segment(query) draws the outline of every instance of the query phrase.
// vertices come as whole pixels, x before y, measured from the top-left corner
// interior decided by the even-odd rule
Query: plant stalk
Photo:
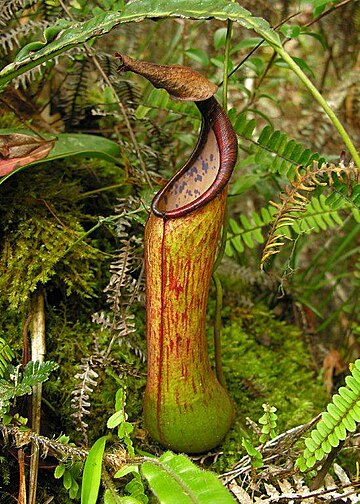
[[[229,72],[230,54],[230,48],[232,31],[233,21],[228,20],[227,25],[227,29],[225,45],[224,59],[223,82],[223,107],[226,112],[227,110],[227,100]]]
[[[31,355],[32,361],[44,362],[45,350],[45,320],[44,297],[43,288],[38,288],[32,299],[31,341]],[[32,443],[30,465],[29,488],[29,504],[36,504],[36,497],[39,460],[39,447],[36,443]],[[40,434],[42,385],[43,384],[39,383],[33,386],[32,403],[32,431]]]

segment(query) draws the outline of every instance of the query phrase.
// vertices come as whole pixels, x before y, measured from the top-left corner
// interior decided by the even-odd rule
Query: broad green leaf
[[[301,32],[301,27],[297,25],[288,24],[284,24],[280,29],[281,33],[287,37],[290,38],[295,38],[299,36]]]
[[[273,31],[265,20],[254,16],[248,11],[239,5],[228,0],[204,0],[197,2],[189,0],[133,0],[125,5],[122,12],[103,12],[84,22],[71,22],[60,20],[51,28],[51,33],[46,30],[42,41],[34,41],[22,48],[13,62],[6,66],[0,73],[0,88],[6,86],[12,79],[74,47],[81,45],[89,40],[107,33],[115,27],[123,23],[138,22],[148,18],[155,19],[178,17],[194,19],[208,19],[213,18],[224,21],[231,20],[236,22],[248,29],[253,30],[275,47],[282,47],[278,34]],[[55,38],[54,33],[58,34]]]
[[[6,180],[10,176],[20,170],[38,163],[47,162],[73,156],[100,158],[113,163],[117,163],[120,156],[120,148],[117,143],[109,139],[95,135],[70,133],[58,134],[53,148],[47,156],[40,159],[33,160],[29,159],[29,162],[25,165],[15,169],[13,172],[1,179],[0,184]],[[0,135],[9,135],[15,132],[13,129],[0,129]],[[34,138],[34,133],[28,130],[20,130],[17,132]],[[49,135],[45,135],[49,140],[54,138]]]
[[[160,504],[212,504],[216,503],[220,504],[234,504],[234,499],[228,491],[221,483],[218,479],[215,474],[201,469],[196,466],[185,455],[176,455],[170,452],[166,452],[156,461],[147,461],[142,464],[141,468],[141,472],[158,500]]]
[[[187,56],[194,61],[195,61],[203,66],[205,66],[209,65],[210,61],[208,54],[204,51],[205,50],[194,48],[192,48],[185,51]]]
[[[85,463],[82,481],[81,498],[81,504],[96,504],[98,496],[101,478],[102,462],[107,436],[103,436],[97,440],[92,447],[89,453]]]

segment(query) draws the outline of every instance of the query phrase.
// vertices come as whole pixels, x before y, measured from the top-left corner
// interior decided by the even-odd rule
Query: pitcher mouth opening
[[[152,203],[152,210],[156,216],[168,219],[184,216],[203,206],[217,196],[226,185],[230,177],[236,158],[236,149],[234,145],[233,131],[227,116],[214,98],[210,98],[196,103],[203,116],[201,129],[198,142],[192,154],[185,164],[156,195]],[[230,138],[224,140],[224,132],[229,134]]]

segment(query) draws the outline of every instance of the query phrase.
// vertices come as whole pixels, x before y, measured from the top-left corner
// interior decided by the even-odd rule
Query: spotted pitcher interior
[[[219,170],[220,162],[219,148],[214,131],[210,129],[205,144],[193,164],[188,167],[184,174],[173,182],[164,193],[159,203],[161,211],[169,211],[178,209],[188,204],[193,202],[208,190],[215,180]]]

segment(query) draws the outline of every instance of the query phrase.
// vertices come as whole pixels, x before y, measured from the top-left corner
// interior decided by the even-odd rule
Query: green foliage
[[[305,440],[306,447],[301,457],[297,459],[297,465],[301,471],[305,471],[311,468],[325,457],[345,439],[348,432],[355,432],[357,425],[360,421],[360,358],[352,366],[351,374],[345,378],[346,386],[340,387],[337,394],[332,397],[332,401],[327,405],[327,411],[323,412],[321,419]]]
[[[234,299],[236,303],[240,298],[239,289],[242,277],[234,274],[232,280],[223,279],[227,306],[223,311],[222,362],[228,387],[237,409],[236,421],[223,446],[224,453],[237,453],[240,448],[240,440],[247,432],[243,422],[245,417],[259,418],[263,403],[276,404],[280,414],[276,425],[280,432],[310,420],[316,414],[323,409],[327,401],[326,392],[321,382],[315,379],[309,352],[298,329],[275,318],[273,313],[261,305],[256,305],[252,308],[240,308],[228,301]],[[225,456],[225,460],[220,461],[220,467],[224,468],[234,462],[233,458]],[[286,392],[278,386],[282,383],[286,383]],[[243,290],[248,290],[249,286],[244,285]]]
[[[81,504],[96,504],[98,497],[100,487],[103,456],[107,437],[103,436],[96,441],[91,448],[85,463],[82,480],[81,493]]]
[[[54,475],[55,479],[62,479],[63,486],[68,493],[70,499],[79,499],[81,494],[81,489],[79,483],[80,475],[83,465],[81,462],[74,462],[70,460],[65,460],[67,461],[62,462],[55,468]],[[58,440],[59,442],[68,443],[70,437],[62,435]]]
[[[48,379],[51,372],[57,369],[58,365],[54,362],[48,361],[42,363],[29,361],[22,372],[14,368],[8,379],[2,378],[0,380],[0,416],[1,418],[9,411],[11,400],[17,397],[32,393],[32,387],[38,383],[42,383]]]
[[[140,474],[139,465],[125,465],[124,467],[115,473],[114,478],[122,478],[130,474],[132,475],[132,479],[126,484],[124,489],[130,496],[121,497],[119,501],[123,504],[147,504],[149,500],[146,495],[146,491]]]
[[[261,452],[253,446],[252,442],[249,439],[243,438],[241,443],[244,448],[251,459],[251,464],[254,469],[258,469],[262,467],[263,465],[263,457]]]
[[[203,503],[203,504],[216,502],[226,504],[235,502],[232,496],[222,485],[215,475],[209,471],[204,471],[197,467],[184,455],[176,455],[170,452],[166,452],[158,459],[150,459],[143,463],[141,467],[141,472],[158,500],[160,504],[170,504],[174,502],[180,504]]]
[[[73,156],[99,158],[117,164],[120,156],[120,150],[119,145],[111,140],[93,135],[79,134],[64,133],[58,135],[54,147],[46,157],[26,166],[26,169],[31,166],[41,163],[48,163],[58,159],[62,159]],[[0,130],[0,135],[5,135],[13,133],[15,129],[4,128]],[[34,136],[31,130],[17,129],[18,133]],[[4,183],[8,178],[19,171],[19,169],[0,180],[0,185]],[[49,141],[52,137],[48,135],[46,137]],[[22,166],[20,170],[25,169]]]
[[[237,114],[236,110],[232,109],[229,114],[236,132],[240,137],[250,141],[250,154],[247,159],[248,163],[255,164],[257,169],[286,176],[290,179],[294,176],[296,166],[300,165],[305,167],[317,160],[321,165],[325,160],[317,153],[313,153],[309,148],[305,148],[302,144],[293,139],[289,139],[286,133],[279,130],[275,130],[271,125],[266,125],[261,131],[255,140],[254,135],[254,131],[257,126],[257,121],[253,118],[247,120],[247,111]]]
[[[123,440],[125,444],[130,457],[134,457],[135,453],[132,441],[130,435],[133,431],[134,427],[131,423],[127,422],[128,416],[125,411],[126,401],[126,389],[122,388],[117,391],[115,401],[115,408],[116,412],[108,419],[107,423],[107,427],[111,429],[112,428],[119,427],[117,432],[119,439]]]
[[[5,235],[0,258],[1,269],[0,290],[7,293],[7,301],[11,308],[23,308],[32,292],[36,289],[38,284],[45,284],[55,276],[58,286],[69,295],[73,292],[85,297],[93,295],[93,285],[95,261],[100,259],[100,252],[78,239],[84,234],[84,229],[80,222],[82,216],[79,207],[75,207],[79,191],[78,182],[65,181],[63,170],[55,174],[51,174],[49,165],[46,170],[37,168],[29,178],[27,171],[18,174],[0,188],[1,196],[0,207]],[[53,163],[52,170],[61,169],[61,165]]]
[[[268,404],[263,404],[262,406],[264,410],[264,415],[261,416],[258,422],[261,426],[261,431],[262,433],[259,439],[260,442],[263,443],[267,442],[270,439],[275,438],[276,434],[275,430],[277,426],[277,416],[276,414],[277,408],[273,407]]]
[[[12,349],[6,341],[6,340],[0,337],[0,378],[2,378],[3,377],[8,365],[15,356],[15,355]]]
[[[229,218],[229,229],[227,239],[226,247],[225,251],[228,256],[233,256],[235,251],[242,254],[246,247],[253,249],[256,245],[265,242],[262,229],[269,225],[273,218],[275,211],[271,206],[268,207],[262,207],[260,213],[252,212],[251,218],[248,218],[245,214],[240,214],[239,217],[240,224],[233,218]]]
[[[356,181],[358,174],[358,169],[352,165],[346,166],[342,165],[336,166],[332,164],[324,164],[320,166],[316,163],[312,167],[308,166],[304,171],[298,166],[296,170],[296,176],[294,180],[290,181],[291,186],[287,186],[284,192],[280,194],[280,203],[270,202],[277,210],[273,217],[272,226],[265,245],[261,261],[262,266],[270,256],[276,255],[284,244],[284,238],[292,236],[290,229],[294,229],[297,233],[309,232],[313,230],[317,232],[321,229],[326,230],[328,226],[333,227],[334,222],[330,215],[329,198],[324,202],[324,198],[319,200],[313,199],[309,206],[309,198],[302,193],[309,193],[319,187],[329,186],[333,186],[333,176],[337,176],[337,180],[347,184],[347,189],[351,188],[351,176],[354,175]],[[300,225],[296,227],[293,226],[298,222],[300,214],[310,209],[310,215],[304,215]],[[332,215],[336,215],[337,222],[341,224],[342,221],[336,211]],[[346,202],[343,207],[355,205],[351,200],[350,205]],[[360,212],[352,210],[360,219]]]
[[[16,57],[14,62],[5,67],[0,73],[0,88],[3,87],[15,77],[59,55],[73,47],[79,46],[90,39],[106,33],[120,24],[141,21],[146,18],[154,19],[158,18],[179,17],[198,19],[206,19],[213,18],[225,21],[229,19],[237,22],[246,28],[254,30],[277,48],[281,43],[278,36],[264,19],[253,17],[251,13],[237,4],[224,0],[206,0],[200,4],[195,5],[189,0],[178,0],[174,2],[162,0],[157,2],[155,8],[152,0],[144,0],[140,2],[128,2],[121,13],[111,12],[103,12],[82,23],[72,23],[66,20],[60,20],[54,25],[44,30],[44,41],[33,41],[22,48]]]

